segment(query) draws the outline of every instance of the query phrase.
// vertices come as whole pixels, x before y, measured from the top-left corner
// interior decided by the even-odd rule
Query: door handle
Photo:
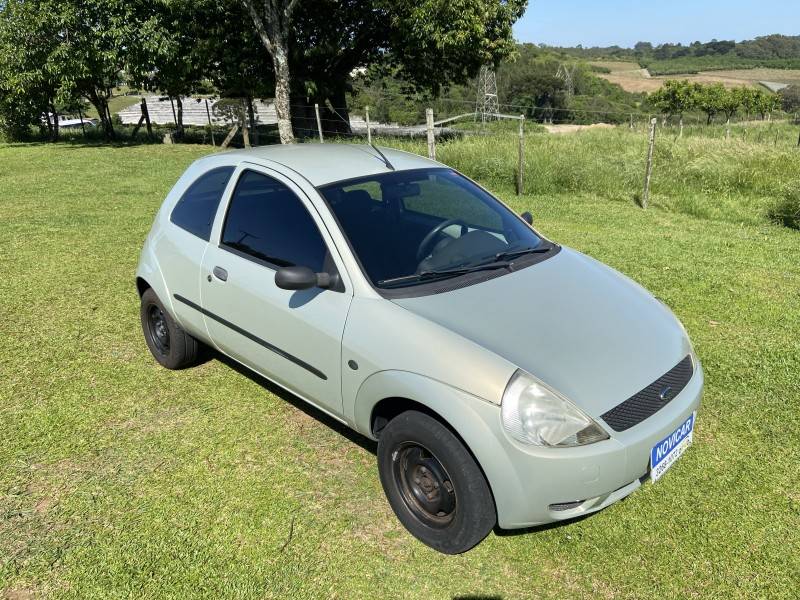
[[[215,277],[222,281],[227,281],[228,273],[225,269],[218,266],[213,267],[213,273]]]

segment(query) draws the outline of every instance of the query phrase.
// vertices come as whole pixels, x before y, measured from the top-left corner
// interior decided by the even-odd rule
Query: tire
[[[140,313],[141,324],[146,343],[152,355],[163,367],[173,370],[185,368],[193,365],[197,362],[199,343],[196,339],[184,331],[166,310],[154,291],[150,288],[142,294]]]
[[[408,531],[423,543],[445,554],[459,554],[472,548],[487,536],[497,522],[495,504],[488,484],[479,466],[462,442],[444,425],[433,417],[419,411],[405,411],[390,421],[381,432],[377,452],[380,479],[388,500],[398,518]]]

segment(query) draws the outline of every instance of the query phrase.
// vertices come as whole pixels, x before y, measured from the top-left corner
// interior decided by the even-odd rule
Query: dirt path
[[[614,125],[603,123],[595,123],[597,124],[584,125],[566,124],[544,125],[545,129],[550,133],[555,134],[573,133],[587,129],[606,128],[612,128]]]

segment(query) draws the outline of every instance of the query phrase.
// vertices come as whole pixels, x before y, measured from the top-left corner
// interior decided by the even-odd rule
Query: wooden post
[[[649,139],[647,160],[643,194],[641,204],[642,208],[646,209],[648,204],[650,183],[652,173],[653,157],[655,141],[656,127],[657,119],[653,118],[650,122]]]
[[[152,137],[152,128],[150,119],[148,106],[145,98],[143,96],[141,99],[141,107],[142,113],[145,117],[145,121],[148,134],[148,137]]]
[[[241,123],[243,139],[244,144],[245,148],[251,148],[249,133],[248,120],[247,109],[245,104],[245,100],[243,98],[242,102]]]
[[[523,177],[524,155],[524,149],[523,145],[524,139],[524,122],[525,118],[524,115],[520,115],[519,119],[518,148],[518,164],[516,184],[516,194],[521,196],[523,188]]]
[[[239,127],[238,125],[234,124],[234,125],[224,140],[220,147],[221,149],[225,149],[230,144],[237,132]]]
[[[632,113],[630,115],[630,125],[629,127],[631,130],[634,129],[634,117]]]
[[[131,134],[131,138],[135,138],[136,135],[141,126],[144,121],[144,115],[142,115],[133,130]]]
[[[319,105],[315,102],[314,107],[315,113],[318,131],[319,138],[319,142],[324,143],[323,133],[321,124],[321,120],[319,110]]]
[[[730,127],[730,117],[728,117],[726,123],[726,139],[730,139],[731,130]]]
[[[426,108],[427,141],[428,153],[428,158],[435,161],[435,151],[434,120],[432,108]]]
[[[207,97],[205,100],[205,105],[210,132],[211,136],[212,146],[214,147],[216,146],[215,141],[213,126],[210,115],[210,111]]]
[[[371,132],[370,124],[369,109],[369,105],[365,106],[365,116],[367,132],[367,136],[368,144],[372,145]]]

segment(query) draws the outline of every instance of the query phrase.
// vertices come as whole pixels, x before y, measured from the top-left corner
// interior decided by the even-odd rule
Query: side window
[[[221,197],[235,167],[230,166],[217,168],[207,172],[190,185],[178,202],[172,212],[170,218],[171,222],[191,233],[207,241],[209,240],[212,224],[218,208]]]
[[[222,236],[222,244],[251,256],[279,266],[306,266],[317,272],[323,272],[327,249],[316,224],[298,197],[283,184],[267,176],[251,171],[245,171],[239,179],[228,209]]]

